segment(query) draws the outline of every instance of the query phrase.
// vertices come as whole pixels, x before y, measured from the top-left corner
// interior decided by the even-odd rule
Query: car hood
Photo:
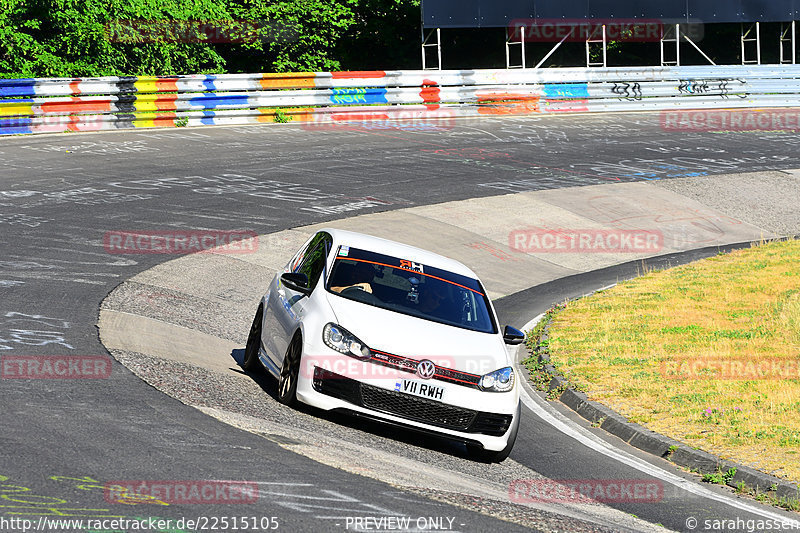
[[[327,293],[327,298],[338,324],[352,333],[373,350],[377,350],[418,360],[429,359],[438,365],[476,374],[484,374],[510,365],[508,353],[500,335],[477,332],[438,323],[383,309]]]

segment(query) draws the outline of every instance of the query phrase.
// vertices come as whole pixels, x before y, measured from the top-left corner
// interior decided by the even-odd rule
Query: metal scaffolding
[[[661,66],[681,66],[681,54],[680,45],[682,40],[688,43],[712,65],[717,65],[689,36],[683,29],[680,24],[666,26],[660,41],[660,48]],[[668,51],[674,42],[675,52],[674,59],[667,59]]]
[[[534,68],[540,68],[559,48],[569,37],[567,33],[561,41],[554,45],[554,46],[537,64]]]
[[[746,65],[779,64],[798,64],[797,22],[800,18],[800,0],[739,0],[732,2],[705,0],[660,0],[656,2],[643,2],[635,0],[450,0],[420,0],[423,69],[442,69],[440,29],[504,30],[504,53],[506,69],[539,68],[551,61],[558,49],[573,66],[610,68],[618,57],[620,66],[632,64],[632,58],[621,54],[649,55],[659,45],[661,66],[676,66],[691,62],[714,64],[718,57]],[[729,39],[729,29],[736,33],[733,24],[740,25],[740,51],[734,41],[722,43],[702,41],[705,30],[716,39]],[[457,39],[471,46],[479,41],[470,34]],[[658,64],[658,57],[642,61],[642,66]],[[650,43],[637,53],[635,43]],[[563,47],[564,42],[576,42],[576,47]],[[712,45],[715,58],[705,52]],[[766,39],[767,48],[762,47],[762,37]],[[436,59],[431,55],[433,46],[436,50]],[[500,38],[499,32],[490,39]],[[540,62],[539,57],[549,49]]]
[[[781,22],[780,39],[780,63],[783,64],[789,63],[796,64],[796,22],[791,20],[791,23]],[[789,50],[788,54],[786,48],[788,44]]]
[[[761,64],[761,33],[760,22],[756,22],[745,25],[743,22],[741,25],[741,56],[742,64]],[[748,48],[752,49],[752,47],[747,45],[751,43],[755,43],[755,49],[756,59],[748,59]]]
[[[523,25],[510,35],[507,27],[506,30],[505,48],[506,66],[507,69],[519,68],[526,69],[526,57],[525,34],[526,27]],[[520,49],[521,64],[517,65],[511,65],[511,47],[518,45]],[[519,33],[519,41],[512,41],[515,33]]]
[[[536,27],[530,27],[525,24],[520,24],[513,27],[506,27],[504,40],[506,69],[514,69],[541,68],[556,51],[576,33],[567,32],[561,40],[555,43],[536,65],[531,67],[528,63],[528,43],[536,34]],[[659,41],[661,66],[682,66],[682,45],[689,44],[711,65],[716,65],[715,61],[703,51],[695,40],[697,33],[692,31],[692,24],[678,23],[663,26]],[[606,24],[592,26],[583,39],[585,50],[585,65],[589,68],[595,67],[608,68],[609,29]],[[762,47],[762,29],[760,21],[750,23],[740,23],[740,36],[741,64],[746,65],[759,65],[763,64]],[[428,29],[423,27],[421,31],[421,58],[423,70],[442,70],[442,51],[441,28]],[[779,64],[798,64],[797,21],[792,21],[780,22],[780,30],[778,36]],[[774,28],[779,24],[775,21],[774,26],[768,26],[768,39],[771,43],[775,37]],[[768,61],[775,61],[774,49],[769,49]]]
[[[664,31],[660,40],[660,62],[661,66],[680,66],[680,28],[678,24],[674,25],[664,26]],[[674,59],[668,59],[667,49],[668,51],[672,42],[675,46],[675,52]]]
[[[442,70],[441,31],[440,27],[430,31],[426,37],[424,26],[422,32],[422,42],[421,46],[422,66],[422,70]],[[429,48],[436,48],[436,67],[427,67],[427,52]],[[429,43],[430,38],[435,35],[435,42]]]
[[[606,25],[594,27],[591,34],[587,35],[587,38],[585,42],[586,56],[586,67],[607,67],[607,38]],[[602,57],[602,61],[591,61],[592,44],[597,45],[598,43],[601,47]],[[598,36],[598,29],[600,34]]]

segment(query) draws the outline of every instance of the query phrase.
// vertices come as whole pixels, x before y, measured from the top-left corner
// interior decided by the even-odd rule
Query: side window
[[[327,232],[319,232],[309,244],[309,245],[300,265],[292,271],[306,274],[309,280],[311,291],[315,288],[325,267],[327,257],[332,245],[332,238]]]
[[[301,250],[297,252],[295,256],[290,262],[288,266],[289,271],[294,273],[298,272],[301,265],[305,257],[306,252],[310,249],[311,241],[309,241]]]

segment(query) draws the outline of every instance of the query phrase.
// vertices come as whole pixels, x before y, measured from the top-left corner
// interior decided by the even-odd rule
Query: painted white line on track
[[[751,513],[767,519],[779,521],[785,525],[794,529],[800,528],[800,521],[791,519],[764,508],[750,504],[740,499],[735,499],[709,490],[693,481],[685,479],[651,464],[615,447],[588,431],[557,411],[543,400],[530,394],[526,388],[531,386],[523,379],[520,399],[534,414],[557,430],[599,453],[644,473],[659,479],[689,493],[727,505],[739,510]],[[545,314],[540,314],[523,327],[523,331],[528,331],[543,318]]]

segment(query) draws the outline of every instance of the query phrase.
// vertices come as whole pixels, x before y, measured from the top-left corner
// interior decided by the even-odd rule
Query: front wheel
[[[290,406],[296,402],[296,392],[299,373],[302,344],[301,339],[298,334],[292,341],[285,356],[279,379],[278,388],[278,399],[280,403]]]
[[[521,411],[521,407],[518,403],[518,408],[516,414],[506,447],[502,450],[496,451],[485,450],[479,446],[474,447],[469,447],[468,451],[471,456],[476,459],[484,462],[497,463],[504,461],[510,454],[515,443],[519,428]]]
[[[245,349],[244,359],[242,365],[243,368],[248,371],[260,370],[259,353],[261,342],[261,337],[263,317],[263,305],[259,305],[252,324]]]

